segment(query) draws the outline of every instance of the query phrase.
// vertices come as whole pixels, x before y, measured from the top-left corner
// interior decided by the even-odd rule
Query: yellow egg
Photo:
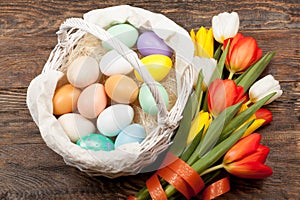
[[[64,114],[69,113],[76,109],[77,101],[79,96],[81,92],[82,91],[74,87],[70,84],[67,84],[61,87],[56,90],[54,96],[52,100],[53,104],[53,113],[56,115],[60,115]]]
[[[139,90],[137,85],[134,81],[134,80],[127,76],[118,74],[119,75],[115,75],[111,76],[106,80],[105,85],[105,89],[106,93],[112,100],[118,102],[116,103],[128,104],[132,103],[137,99],[138,93]]]
[[[167,56],[158,54],[154,54],[145,57],[141,59],[141,61],[145,66],[148,71],[151,75],[155,81],[160,81],[164,79],[168,74],[170,71],[172,67],[172,60]],[[143,82],[143,80],[142,78],[136,70],[133,72],[138,80]]]

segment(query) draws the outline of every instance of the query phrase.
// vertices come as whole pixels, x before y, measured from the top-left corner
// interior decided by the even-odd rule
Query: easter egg
[[[76,105],[80,94],[81,94],[81,90],[74,87],[70,84],[66,84],[56,90],[52,100],[53,106],[53,113],[56,115],[60,115],[71,112],[76,109]]]
[[[144,112],[152,115],[156,115],[158,113],[158,109],[154,98],[148,86],[144,83],[141,87],[140,89],[139,96],[139,101],[140,105]],[[169,102],[168,94],[164,87],[159,83],[157,81],[155,84],[163,99],[166,107],[168,106]]]
[[[89,150],[98,151],[102,150],[103,151],[110,151],[114,150],[114,144],[112,140],[102,135],[98,134],[92,134],[85,136],[78,140],[76,144],[80,146],[81,148]]]
[[[100,73],[98,62],[93,58],[89,56],[81,56],[77,58],[69,65],[69,66],[67,70],[67,78],[70,83],[74,86],[78,88],[84,88],[91,84],[95,83],[98,80]]]
[[[140,35],[137,41],[137,48],[140,53],[144,56],[146,56],[154,54],[161,54],[170,57],[172,56],[172,50],[164,41],[153,32],[151,31],[147,31],[149,32],[145,32]]]
[[[89,135],[92,133],[96,132],[96,128],[94,124],[90,121],[79,114],[75,113],[66,113],[68,114],[61,115],[58,119],[58,120],[69,138],[72,142],[76,142],[78,140],[82,137]]]
[[[137,98],[139,89],[137,85],[134,80],[127,76],[118,74],[119,75],[115,75],[111,76],[106,80],[105,85],[105,90],[108,96],[114,101],[118,103],[125,104],[133,103]]]
[[[112,137],[117,135],[121,130],[122,129],[129,125],[132,121],[134,116],[134,111],[132,107],[128,105],[120,104],[116,104],[106,108],[104,111],[102,111],[98,117],[97,122],[97,127],[100,132],[101,133],[106,136]]]
[[[133,69],[133,68],[129,62],[124,58],[116,51],[115,50],[111,50],[104,55],[100,61],[100,69],[102,73],[108,76],[111,76],[117,74],[126,74],[130,73]]]
[[[116,138],[115,143],[115,148],[125,144],[137,142],[140,143],[145,139],[146,135],[146,133],[144,127],[139,124],[131,124],[122,130]]]
[[[141,61],[145,66],[148,71],[151,75],[155,81],[160,81],[164,79],[168,74],[170,71],[172,67],[172,61],[169,57],[164,55],[154,54],[155,55],[150,55],[145,57],[141,59]],[[135,69],[134,73],[136,77],[139,81],[143,81],[142,77],[139,74]]]
[[[129,24],[117,24],[107,29],[107,32],[111,34],[114,38],[115,37],[128,47],[130,48],[134,46],[137,40],[139,34],[137,29],[131,25]],[[110,50],[112,49],[110,45],[105,41],[103,41],[102,44],[105,49]]]
[[[105,108],[107,104],[107,99],[103,85],[99,83],[94,83],[83,90],[78,99],[77,106],[79,113],[85,117],[89,119],[92,119],[97,117]]]

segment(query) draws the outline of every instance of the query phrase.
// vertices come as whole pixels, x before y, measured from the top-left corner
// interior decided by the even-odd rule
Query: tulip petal
[[[236,162],[225,165],[224,166],[225,170],[229,172],[231,174],[241,178],[254,179],[262,179],[271,176],[273,172],[271,168],[270,167],[259,162],[246,162],[248,163],[240,162]]]
[[[277,97],[281,96],[282,92],[280,89],[280,86],[278,81],[274,79],[275,78],[271,75],[267,75],[253,84],[250,88],[249,91],[249,97],[252,102],[255,102],[262,98],[268,94],[273,93],[271,92],[276,92],[276,95],[274,96],[267,102],[265,103],[267,104],[271,102],[276,99],[273,97],[279,98]]]
[[[254,121],[247,129],[243,136],[244,137],[245,137],[251,134],[252,133],[264,124],[265,120],[263,119],[258,119]]]
[[[229,79],[222,80],[220,79],[216,79],[216,80],[212,82],[209,88],[208,93],[208,105],[210,113],[215,117],[219,115],[224,109],[234,104],[235,104],[236,100],[238,96],[237,89],[236,85],[234,81]]]
[[[272,113],[268,110],[264,108],[260,108],[259,110],[255,112],[256,119],[263,119],[266,121],[262,124],[265,125],[271,122],[272,120]]]
[[[259,143],[261,139],[261,135],[259,134],[254,133],[250,135],[249,136],[245,137],[239,141],[232,147],[229,150],[224,157],[223,162],[225,164],[235,162],[255,152],[256,152],[257,149],[259,145]]]
[[[237,13],[235,12],[230,13],[224,12],[218,15],[213,17],[212,22],[212,26],[214,38],[220,43],[222,43],[227,39],[233,37],[237,34],[239,26],[239,18]]]

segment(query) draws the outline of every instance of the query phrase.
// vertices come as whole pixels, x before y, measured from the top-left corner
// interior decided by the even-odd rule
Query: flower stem
[[[224,167],[224,165],[223,164],[219,164],[219,165],[214,166],[208,169],[207,169],[200,174],[200,176],[202,176],[218,169],[220,169]]]
[[[248,100],[245,104],[247,107],[251,102],[251,100]]]
[[[235,73],[234,72],[230,72],[228,79],[232,79],[232,78]]]

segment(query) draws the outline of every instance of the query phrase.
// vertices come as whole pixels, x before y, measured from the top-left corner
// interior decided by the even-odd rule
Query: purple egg
[[[140,35],[137,42],[137,48],[140,53],[144,56],[146,56],[154,54],[161,54],[170,57],[172,56],[172,49],[168,46],[165,43],[162,39],[157,36],[154,32],[150,31],[149,32],[145,32]]]

